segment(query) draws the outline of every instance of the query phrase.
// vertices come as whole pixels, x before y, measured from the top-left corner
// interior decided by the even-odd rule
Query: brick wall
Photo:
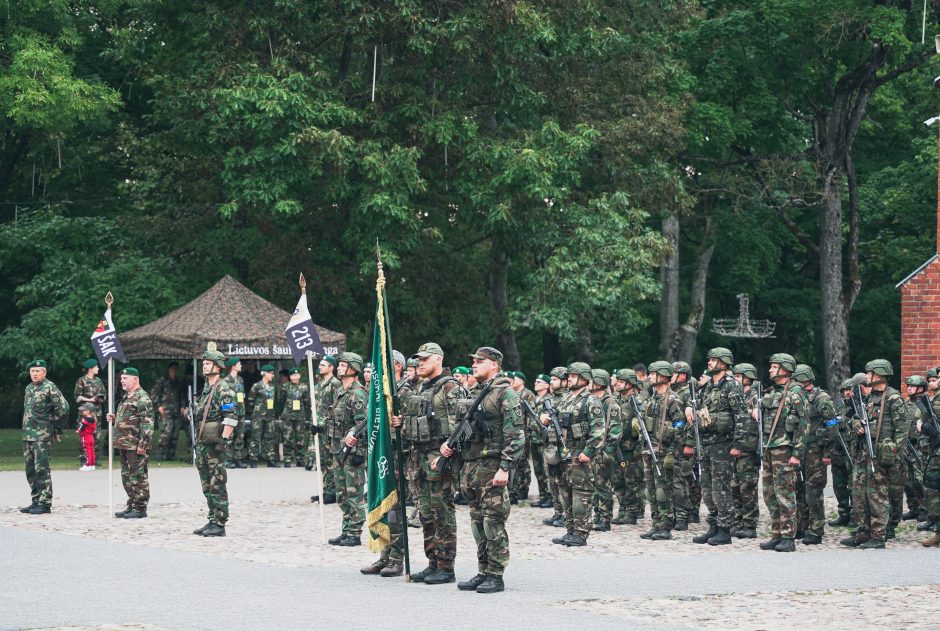
[[[925,374],[927,369],[940,365],[940,260],[935,260],[901,287],[901,370],[902,384],[904,378],[913,374]]]

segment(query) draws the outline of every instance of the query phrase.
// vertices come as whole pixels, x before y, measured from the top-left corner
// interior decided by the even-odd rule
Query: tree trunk
[[[663,216],[662,223],[662,235],[670,247],[670,252],[661,265],[660,278],[662,291],[660,309],[660,353],[663,358],[670,361],[674,361],[673,344],[679,324],[679,220],[675,214],[668,214]]]
[[[542,334],[543,372],[547,374],[552,368],[560,365],[562,361],[560,343],[559,339],[557,334],[545,330]]]
[[[585,324],[580,329],[577,335],[575,353],[574,351],[575,360],[584,362],[591,364],[593,360],[594,354],[593,350],[591,349],[592,337],[591,331],[589,325]]]
[[[822,183],[823,210],[820,219],[820,239],[819,243],[821,320],[826,381],[829,391],[836,391],[841,379],[849,372],[849,354],[848,321],[843,285],[842,238],[842,170],[831,166]]]
[[[496,346],[503,354],[503,366],[507,369],[515,370],[520,368],[520,360],[515,335],[509,326],[507,281],[509,261],[508,255],[495,241],[491,249],[490,266],[488,280],[488,290],[490,302],[493,329],[496,335]]]
[[[707,289],[707,278],[711,260],[715,249],[714,233],[716,224],[710,216],[706,215],[703,239],[696,257],[696,265],[692,283],[689,313],[684,323],[676,329],[668,356],[691,364],[697,343],[697,337],[704,319],[704,312]]]

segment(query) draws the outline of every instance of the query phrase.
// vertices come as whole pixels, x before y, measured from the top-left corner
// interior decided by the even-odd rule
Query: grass
[[[20,429],[0,429],[0,471],[24,471],[22,432]],[[80,465],[79,457],[80,449],[78,434],[71,430],[67,430],[63,435],[61,442],[53,444],[53,450],[51,464],[52,470],[77,470]],[[186,438],[181,432],[177,453],[177,461],[171,462],[164,462],[151,459],[149,463],[150,468],[180,467],[191,466],[191,453],[186,450]],[[151,456],[155,451],[159,438],[159,432],[155,432]],[[107,468],[107,458],[99,458],[98,466]],[[115,467],[120,468],[119,460],[115,455]]]

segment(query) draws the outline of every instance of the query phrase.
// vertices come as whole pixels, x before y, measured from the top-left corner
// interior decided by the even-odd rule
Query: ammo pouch
[[[557,465],[560,463],[559,446],[554,443],[546,445],[542,451],[545,463],[550,466],[553,465]]]
[[[715,423],[715,429],[719,435],[729,435],[733,433],[734,429],[734,422],[730,414],[725,411],[717,413],[714,419]]]
[[[878,444],[876,456],[879,465],[887,467],[896,463],[897,459],[897,449],[893,441],[885,441]]]
[[[662,460],[662,466],[665,471],[671,471],[675,468],[676,462],[676,458],[671,454],[667,454]]]
[[[206,421],[203,426],[200,436],[200,441],[207,444],[218,444],[222,442],[222,425],[221,421]]]

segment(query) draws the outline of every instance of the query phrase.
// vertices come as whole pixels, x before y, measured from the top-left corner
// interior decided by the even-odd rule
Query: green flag
[[[368,510],[366,521],[369,532],[369,548],[374,552],[381,552],[390,543],[390,531],[387,514],[399,501],[395,475],[389,416],[396,385],[393,378],[391,343],[384,289],[385,280],[380,266],[376,287],[377,303],[373,341],[372,357],[374,368],[369,388],[369,401],[367,411],[368,446],[367,495]]]

